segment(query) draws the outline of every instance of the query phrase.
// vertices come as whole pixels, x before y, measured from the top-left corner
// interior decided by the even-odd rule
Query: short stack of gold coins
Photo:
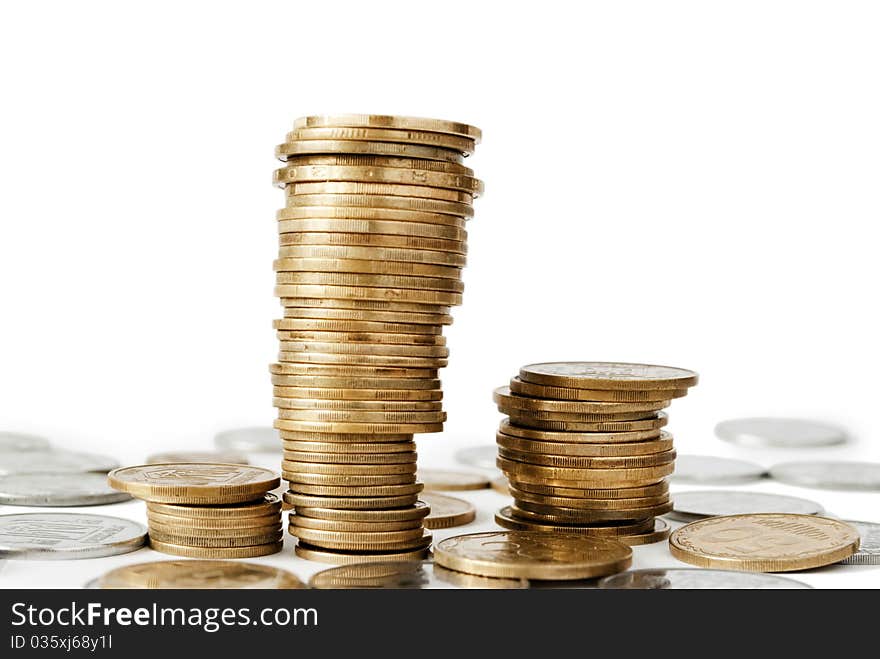
[[[473,214],[473,199],[482,192],[482,184],[462,162],[480,140],[480,131],[472,126],[442,120],[376,115],[341,115],[301,117],[275,153],[286,164],[275,172],[274,182],[286,191],[286,207],[278,212],[279,257],[275,264],[277,290],[285,315],[274,323],[280,345],[279,361],[270,368],[284,452],[281,475],[290,483],[284,501],[294,506],[288,531],[298,538],[296,553],[301,557],[333,563],[425,557],[431,540],[421,524],[429,509],[416,501],[423,486],[417,482],[414,433],[441,432],[445,420],[438,370],[446,365],[448,353],[441,327],[451,323],[451,307],[462,303],[462,272],[466,259],[466,222]]]
[[[673,473],[675,454],[672,435],[663,429],[668,420],[664,410],[674,398],[683,397],[699,378],[695,372],[671,367],[611,362],[554,362],[524,366],[508,386],[495,390],[494,399],[500,411],[508,415],[502,422],[496,435],[498,450],[497,464],[507,477],[514,503],[496,513],[496,522],[507,529],[574,533],[611,537],[631,545],[655,542],[668,538],[669,526],[657,517],[672,510],[667,477]]]
[[[178,556],[215,559],[256,557],[276,553],[282,549],[281,500],[269,491],[278,486],[280,479],[270,470],[247,465],[210,463],[164,463],[121,468],[110,473],[107,478],[111,486],[146,501],[150,545],[153,549]]]

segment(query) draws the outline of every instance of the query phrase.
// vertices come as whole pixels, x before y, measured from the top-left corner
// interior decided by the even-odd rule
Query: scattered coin
[[[117,467],[118,463],[112,458],[100,455],[52,449],[48,450],[7,451],[0,452],[0,475],[32,473],[66,473],[89,472],[107,472]]]
[[[676,457],[675,470],[671,478],[677,482],[686,483],[716,485],[723,485],[740,484],[760,480],[766,476],[767,470],[759,465],[748,461],[713,456],[680,454]]]
[[[808,585],[792,579],[769,574],[751,573],[729,570],[689,568],[677,568],[661,569],[657,568],[629,571],[606,577],[599,581],[598,588],[603,589],[721,589],[727,590],[740,589],[810,589]]]
[[[139,549],[146,542],[146,527],[130,520],[107,516],[77,513],[25,513],[0,516],[0,556],[17,559],[58,560],[95,558],[126,553]]]
[[[226,450],[248,452],[258,452],[274,453],[279,451],[281,444],[278,429],[267,427],[244,427],[220,432],[215,435],[214,440],[217,447]]]
[[[456,461],[462,464],[489,470],[495,470],[495,462],[497,455],[497,445],[492,445],[478,446],[461,449],[456,452],[454,456]]]
[[[832,461],[806,461],[782,463],[772,466],[769,471],[771,478],[787,484],[810,488],[855,491],[880,491],[880,463]]]
[[[725,441],[747,445],[786,448],[804,448],[836,445],[847,441],[847,432],[839,427],[815,421],[798,419],[765,417],[726,420],[715,426],[715,435]]]
[[[145,465],[116,469],[108,475],[108,481],[114,488],[145,500],[161,503],[208,504],[229,504],[260,499],[268,491],[276,487],[280,482],[277,476],[269,470],[252,466],[203,463],[181,463],[177,464]]]
[[[175,451],[153,454],[147,458],[147,464],[177,463],[197,463],[201,462],[208,463],[249,464],[248,459],[240,454],[229,451]]]
[[[430,507],[430,513],[424,519],[424,526],[429,529],[441,529],[464,525],[473,521],[476,517],[476,509],[472,504],[465,500],[429,492],[423,492],[419,498]]]
[[[602,576],[627,569],[631,563],[632,552],[630,548],[614,540],[581,536],[513,531],[468,534],[445,539],[437,544],[434,551],[436,563],[451,570],[490,577],[557,580],[576,579]]]
[[[670,551],[675,558],[699,567],[728,569],[759,572],[782,572],[808,569],[835,563],[852,556],[859,547],[859,532],[853,526],[838,520],[808,515],[763,513],[714,517],[689,523],[673,532],[669,541]]]
[[[0,452],[11,451],[20,451],[39,450],[43,451],[51,449],[49,440],[44,437],[30,434],[7,431],[0,431]]]
[[[302,589],[306,587],[294,574],[286,570],[262,564],[217,560],[196,560],[178,561],[172,560],[128,565],[112,570],[95,580],[93,587],[103,589]]]
[[[103,505],[129,500],[131,496],[126,493],[116,491],[108,485],[106,475],[94,473],[35,474],[26,473],[0,477],[0,504],[24,506],[42,506],[57,507]]]
[[[423,469],[418,472],[418,479],[424,483],[425,490],[454,491],[464,491],[484,489],[490,487],[490,480],[485,476],[474,473],[427,469]]]
[[[706,517],[760,513],[786,513],[806,515],[814,515],[822,513],[824,509],[821,504],[801,498],[767,493],[726,490],[703,490],[674,493],[673,498],[674,510],[667,516],[683,521],[692,521]]]
[[[855,521],[846,521],[846,523],[851,525],[857,529],[860,535],[860,543],[858,552],[840,562],[844,564],[859,565],[880,565],[880,524],[874,523]]]

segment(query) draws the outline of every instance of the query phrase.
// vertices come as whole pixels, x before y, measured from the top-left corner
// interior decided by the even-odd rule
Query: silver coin
[[[829,461],[806,461],[783,463],[772,466],[769,471],[770,477],[780,482],[797,486],[821,489],[858,491],[880,491],[880,463]]]
[[[483,469],[496,470],[496,460],[498,453],[498,449],[496,445],[492,444],[465,448],[457,451],[454,455],[455,460],[459,463]]]
[[[120,466],[114,458],[96,454],[74,452],[54,449],[43,451],[22,451],[18,452],[8,451],[0,452],[0,475],[31,473],[60,473],[107,472]]]
[[[787,448],[807,448],[840,444],[847,441],[847,432],[839,427],[815,421],[798,419],[766,417],[727,420],[717,424],[715,428],[715,435],[723,440],[744,445]]]
[[[106,475],[95,473],[71,473],[69,474],[14,474],[0,477],[0,504],[24,506],[49,506],[54,507],[99,505],[115,503],[131,499],[130,495],[115,490],[108,486]]]
[[[858,565],[880,565],[880,524],[876,523],[853,521],[845,521],[858,529],[860,535],[860,546],[857,552],[852,556],[840,562],[843,564]]]
[[[810,589],[811,586],[789,578],[768,574],[724,570],[689,568],[673,568],[671,569],[646,569],[629,571],[603,578],[598,584],[599,589],[774,589]]]
[[[277,429],[270,427],[245,427],[224,431],[216,434],[214,440],[216,447],[226,450],[249,452],[269,452],[276,453],[281,451],[281,442],[280,435]]]
[[[15,432],[0,431],[0,451],[50,450],[50,442],[45,438],[41,436]]]
[[[57,560],[95,558],[132,552],[146,543],[146,527],[131,520],[107,516],[76,513],[27,513],[0,516],[0,556],[13,559]]]
[[[742,460],[711,456],[679,454],[675,461],[672,479],[678,482],[685,483],[723,485],[746,483],[762,479],[766,474],[766,469],[757,464]]]
[[[232,451],[170,451],[151,455],[147,459],[146,464],[181,463],[214,463],[237,464],[249,464],[248,459],[240,454]]]
[[[314,575],[309,582],[310,588],[323,589],[434,589],[479,588],[520,589],[528,588],[528,581],[521,579],[494,579],[475,576],[448,570],[429,561],[402,561],[398,562],[380,562],[346,565],[322,571]]]
[[[674,519],[688,522],[707,517],[742,514],[766,513],[818,514],[825,510],[821,504],[808,500],[795,497],[765,493],[728,490],[708,490],[675,493],[672,495],[674,510],[667,515]]]

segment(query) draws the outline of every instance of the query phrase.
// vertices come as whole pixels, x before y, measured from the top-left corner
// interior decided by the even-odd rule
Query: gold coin
[[[295,554],[303,559],[332,564],[341,565],[369,562],[400,561],[421,561],[427,556],[430,541],[424,546],[413,550],[399,551],[374,551],[370,552],[330,551],[315,547],[299,541],[295,547]]]
[[[278,375],[337,377],[352,377],[413,379],[434,381],[437,377],[437,369],[411,369],[395,367],[367,366],[327,365],[326,366],[285,363],[270,364],[270,372]]]
[[[324,193],[286,195],[286,206],[290,208],[310,208],[330,206],[344,210],[361,208],[382,211],[388,210],[409,213],[441,215],[462,219],[473,218],[473,206],[469,203],[417,197],[401,196],[390,194],[366,194],[362,192],[322,192]]]
[[[280,419],[275,421],[274,426],[280,430],[285,431],[311,432],[318,433],[325,432],[329,433],[374,435],[404,433],[410,434],[440,432],[444,429],[442,423],[389,423],[385,424],[377,423],[354,423],[332,422],[309,422]]]
[[[214,548],[186,546],[158,540],[151,537],[148,545],[153,549],[164,553],[186,557],[197,558],[229,559],[236,558],[248,558],[268,555],[278,553],[283,547],[283,540],[266,544],[251,546]]]
[[[294,574],[280,568],[260,564],[215,560],[188,560],[184,561],[161,561],[126,565],[107,572],[97,580],[96,587],[100,589],[302,589],[307,587]]]
[[[225,548],[246,547],[270,544],[281,541],[284,533],[280,530],[264,534],[245,537],[202,537],[167,533],[151,528],[149,532],[151,542],[161,542],[181,546],[203,548]]]
[[[278,272],[276,276],[276,284],[311,285],[375,288],[425,290],[430,290],[460,293],[465,289],[462,281],[433,277],[417,277],[390,275],[381,275],[345,273],[303,272]]]
[[[448,266],[422,263],[391,261],[380,261],[365,259],[348,259],[336,258],[332,259],[310,258],[289,258],[276,260],[273,265],[276,272],[308,272],[330,274],[350,274],[386,278],[415,277],[420,281],[426,278],[433,278],[451,281],[460,281],[462,272],[461,266]],[[372,281],[382,281],[376,278]]]
[[[699,376],[693,371],[673,367],[615,362],[554,362],[527,365],[520,369],[519,378],[523,381],[547,386],[594,389],[681,389],[696,385]]]
[[[287,398],[312,398],[325,400],[344,401],[438,401],[442,399],[443,393],[441,389],[415,389],[361,388],[350,389],[344,388],[317,388],[282,386],[273,386],[273,392],[275,396]]]
[[[625,570],[632,564],[632,549],[611,539],[569,535],[513,531],[468,534],[445,539],[434,546],[435,563],[453,570],[490,577],[554,580],[567,580],[597,577]]]
[[[147,515],[150,524],[155,524],[167,527],[183,528],[195,530],[201,530],[248,529],[271,527],[280,524],[280,513],[253,517],[217,517],[195,518],[171,515],[153,511],[148,508]]]
[[[634,442],[604,444],[600,443],[576,443],[539,441],[509,436],[499,432],[496,436],[497,445],[506,449],[521,452],[560,456],[607,457],[631,456],[657,454],[672,449],[673,443],[673,437],[664,431],[660,438]]]
[[[542,423],[558,423],[579,425],[586,423],[617,422],[644,421],[655,418],[656,413],[648,412],[637,412],[613,414],[603,413],[561,413],[504,408],[499,406],[499,411],[508,415],[509,419],[514,423],[530,424],[534,422]]]
[[[246,519],[280,515],[282,505],[280,500],[274,493],[269,493],[255,501],[230,505],[202,505],[198,506],[147,502],[148,515],[157,513],[177,517],[190,518],[197,527],[202,521],[227,518]]]
[[[552,485],[559,483],[564,488],[567,482],[587,483],[595,485],[606,484],[610,486],[629,487],[658,482],[673,472],[673,463],[650,467],[634,468],[592,469],[533,466],[499,457],[496,462],[499,468],[517,481],[537,482]]]
[[[440,147],[390,142],[384,142],[353,140],[307,140],[301,141],[287,142],[276,147],[276,157],[281,160],[286,160],[291,157],[307,154],[363,154],[383,156],[417,158],[460,163],[463,159],[463,153]]]
[[[303,514],[301,510],[310,508],[325,510],[329,509],[343,511],[347,510],[364,512],[391,509],[395,510],[415,505],[418,499],[418,493],[402,495],[380,496],[332,496],[310,495],[288,491],[284,493],[284,501],[295,507],[299,514]]]
[[[496,491],[503,495],[508,496],[510,495],[510,488],[508,478],[503,475],[491,481],[491,489]]]
[[[232,540],[246,545],[261,544],[266,536],[276,535],[281,532],[281,517],[276,518],[274,525],[259,527],[225,528],[200,528],[176,524],[162,524],[153,517],[148,517],[150,534],[160,540],[170,537],[217,540],[215,545],[198,545],[201,546],[231,546],[223,541]],[[196,544],[182,541],[179,544]]]
[[[416,412],[351,411],[294,409],[278,409],[279,419],[285,419],[299,421],[335,421],[353,423],[364,423],[419,424],[442,423],[446,418],[446,413],[441,411]]]
[[[337,300],[353,299],[358,300],[374,300],[388,302],[404,302],[428,305],[460,305],[462,301],[462,294],[450,291],[406,288],[387,288],[333,285],[293,284],[278,284],[275,288],[275,295],[282,298],[322,298],[327,297]]]
[[[303,306],[296,307],[288,305],[284,309],[284,319],[321,319],[350,320],[372,322],[388,322],[427,325],[434,329],[442,331],[441,325],[448,325],[452,323],[452,317],[447,313],[431,313],[405,312],[390,310],[342,309],[344,308]]]
[[[471,472],[462,472],[428,469],[421,469],[419,473],[419,478],[424,484],[426,490],[452,491],[461,491],[485,489],[490,486],[490,480],[483,475]]]
[[[294,123],[294,129],[310,127],[363,127],[386,128],[435,132],[466,137],[472,139],[477,143],[481,141],[482,134],[480,128],[457,122],[427,118],[403,116],[358,114],[342,114],[338,115],[308,116],[299,118]]]
[[[424,502],[418,501],[414,505],[398,508],[366,510],[351,510],[297,506],[296,515],[300,518],[309,518],[328,521],[370,524],[378,523],[419,522],[430,513],[430,509]]]
[[[660,518],[654,519],[654,528],[650,530],[638,533],[618,537],[618,540],[629,546],[633,546],[656,543],[665,540],[669,537],[671,528],[667,522]]]
[[[529,427],[535,430],[540,430],[570,433],[606,433],[610,434],[627,433],[634,431],[653,430],[659,429],[666,425],[668,420],[665,413],[661,412],[647,419],[624,421],[579,422],[563,421],[552,421],[522,417],[509,417],[505,422],[512,426],[517,425],[523,426],[526,422]]]
[[[509,386],[496,388],[493,394],[493,399],[500,408],[530,412],[542,412],[577,415],[588,414],[616,415],[625,413],[648,412],[657,412],[670,404],[670,400],[654,401],[627,402],[577,401],[550,400],[516,395],[511,393]]]
[[[660,496],[667,494],[669,490],[669,485],[667,481],[663,480],[657,483],[642,486],[626,487],[599,487],[573,488],[537,483],[519,481],[515,477],[510,479],[510,485],[511,489],[542,495],[586,499],[632,499],[636,498]]]
[[[369,321],[352,321],[341,319],[282,318],[273,321],[273,328],[280,332],[326,332],[352,334],[384,334],[409,335],[421,338],[441,335],[442,327],[422,324],[396,323]]]
[[[415,485],[415,474],[369,474],[317,473],[313,471],[296,471],[293,467],[289,469],[282,468],[282,476],[288,481],[291,490],[303,492],[306,486],[312,486],[316,489],[306,493],[331,495],[345,493],[341,491],[326,490],[329,487],[343,488],[348,487],[368,488],[372,487],[411,486]],[[368,491],[364,489],[359,494],[365,496],[390,494],[403,494],[405,491]]]
[[[573,509],[554,506],[543,506],[523,501],[517,501],[511,508],[514,517],[527,520],[550,524],[592,524],[605,521],[628,520],[642,520],[652,518],[672,511],[672,501],[650,507],[624,510],[614,509],[610,510],[600,509]]]
[[[392,464],[388,463],[380,464],[325,463],[307,462],[298,462],[285,459],[282,462],[282,469],[288,472],[311,474],[337,475],[344,476],[374,475],[378,476],[416,474],[415,462]]]
[[[846,522],[810,515],[762,513],[714,517],[690,523],[674,531],[669,538],[669,547],[674,558],[699,567],[760,572],[783,572],[808,569],[836,563],[852,555],[858,550],[860,539],[859,531]]]
[[[562,524],[544,523],[518,518],[511,507],[507,506],[497,511],[494,517],[496,523],[503,528],[514,530],[556,534],[565,533],[598,537],[609,537],[624,543],[624,536],[633,533],[643,533],[653,526],[653,519],[630,521],[619,521],[597,522],[593,524]]]
[[[342,458],[349,456],[360,456],[375,455],[387,458],[392,455],[403,455],[408,458],[416,454],[416,444],[412,441],[406,441],[394,443],[336,442],[314,440],[283,440],[282,446],[285,451],[301,452],[308,454],[333,455]]]
[[[453,497],[446,496],[430,492],[423,492],[419,498],[431,508],[428,516],[424,518],[424,526],[429,529],[443,529],[468,524],[476,519],[476,508],[467,501]]]
[[[308,453],[296,451],[284,450],[283,459],[293,462],[325,464],[353,464],[365,466],[373,466],[385,464],[415,464],[417,456],[415,451],[408,453],[368,453],[364,454],[354,453]]]
[[[406,236],[357,233],[281,232],[279,236],[279,245],[283,248],[290,246],[314,246],[323,247],[330,246],[361,247],[370,249],[381,248],[422,250],[433,250],[458,254],[463,256],[467,254],[467,242],[432,238],[412,237]]]
[[[286,199],[302,195],[310,196],[320,194],[351,194],[385,196],[393,196],[428,199],[460,204],[471,205],[474,199],[474,194],[455,190],[426,186],[380,183],[337,181],[309,182],[290,184],[285,187]]]
[[[289,527],[289,533],[310,545],[327,549],[351,551],[394,551],[415,550],[429,545],[431,536],[422,529],[415,529],[418,535],[406,536],[413,531],[404,531],[369,534],[378,538],[374,540],[363,540],[367,535],[363,534],[330,532],[294,527]],[[391,540],[392,536],[397,539]]]
[[[404,236],[458,241],[463,243],[467,238],[467,231],[461,226],[407,221],[318,218],[302,218],[300,219],[280,219],[278,225],[279,233],[331,233]]]
[[[669,494],[665,493],[660,495],[644,497],[608,499],[566,497],[531,493],[511,486],[510,493],[517,501],[541,505],[547,508],[555,507],[592,510],[623,510],[645,508],[669,503]]]
[[[610,456],[594,457],[554,455],[516,451],[504,448],[499,448],[499,456],[511,460],[535,465],[564,468],[582,468],[587,469],[598,468],[605,469],[650,467],[672,463],[676,456],[675,449],[670,449],[660,453],[632,456]]]
[[[342,452],[347,451],[346,444],[353,446],[372,444],[376,445],[376,451],[389,451],[394,450],[393,444],[399,443],[405,445],[413,443],[413,434],[402,433],[398,434],[383,434],[375,433],[365,436],[360,433],[349,433],[326,431],[305,431],[281,430],[280,434],[283,446],[285,441],[326,442],[336,446],[335,450]]]
[[[474,176],[473,170],[459,163],[418,158],[338,153],[340,154],[319,154],[292,156],[285,160],[293,166],[320,165],[329,166],[382,167],[407,168]]]
[[[328,497],[374,498],[379,497],[402,497],[417,494],[422,491],[423,487],[421,483],[408,483],[373,485],[367,484],[344,484],[346,483],[313,484],[290,481],[289,486],[289,492],[311,496]]]
[[[518,377],[511,379],[509,387],[512,394],[538,398],[577,401],[637,402],[650,401],[663,401],[685,396],[688,392],[688,388],[672,389],[634,390],[611,390],[581,389],[545,386],[522,381]]]
[[[446,366],[448,362],[446,358],[415,357],[407,356],[356,354],[280,351],[278,358],[281,363],[315,364],[322,365],[351,365],[366,366],[370,365],[391,367],[431,369],[435,371]]]
[[[442,266],[460,268],[466,266],[466,256],[462,253],[435,250],[373,246],[307,245],[297,245],[279,247],[279,257],[283,259],[344,259],[386,261],[438,265]]]
[[[249,464],[247,458],[237,453],[230,451],[168,451],[170,452],[159,453],[151,455],[146,460],[147,464],[178,463],[190,463],[201,462],[235,464]]]
[[[422,303],[376,300],[362,300],[351,298],[338,299],[322,297],[315,298],[303,297],[293,297],[289,298],[280,298],[281,305],[286,309],[290,307],[299,308],[349,309],[363,311],[375,311],[395,313],[400,312],[430,316],[448,315],[451,311],[451,307],[426,303]]]
[[[640,442],[646,440],[651,440],[661,437],[662,433],[660,427],[665,425],[666,419],[665,415],[660,418],[664,422],[655,428],[624,432],[563,432],[534,429],[513,425],[506,419],[500,424],[499,432],[505,435],[529,440],[566,443],[592,443],[607,444],[620,442],[625,443]]]
[[[340,533],[374,533],[422,529],[422,518],[417,519],[386,522],[356,522],[333,520],[328,520],[291,514],[289,518],[291,527],[333,532]]]
[[[464,154],[472,154],[477,140],[473,137],[452,134],[399,128],[320,126],[296,128],[287,135],[287,142],[314,140],[344,140],[412,144],[450,149]]]
[[[334,353],[354,355],[370,355],[416,357],[448,357],[449,349],[443,345],[417,345],[382,343],[350,342],[285,341],[279,341],[280,350],[287,352],[301,352]]]
[[[405,208],[383,208],[370,205],[359,205],[355,206],[333,203],[337,199],[342,198],[343,202],[348,198],[344,195],[301,195],[296,199],[297,205],[289,205],[276,211],[276,217],[279,221],[309,219],[332,219],[350,221],[414,222],[424,224],[439,225],[464,230],[468,219],[473,213],[463,216],[439,212],[412,210]],[[321,205],[301,205],[302,197]],[[362,196],[356,198],[366,203],[371,200]],[[406,198],[390,198],[394,199],[408,199]]]
[[[178,463],[176,464],[144,465],[115,469],[108,474],[108,483],[115,489],[126,492],[137,498],[160,503],[227,504],[262,499],[265,493],[281,484],[279,478],[270,470],[252,466],[208,463]]]
[[[476,197],[484,192],[483,182],[471,176],[456,173],[440,172],[429,169],[424,169],[377,166],[349,165],[303,165],[295,162],[275,171],[273,177],[274,184],[279,187],[307,182],[345,181],[424,186],[464,191]]]
[[[288,409],[304,409],[352,412],[357,411],[388,412],[434,412],[442,410],[442,401],[397,401],[375,400],[333,400],[310,398],[295,398],[288,396],[273,398],[273,405],[279,408]]]

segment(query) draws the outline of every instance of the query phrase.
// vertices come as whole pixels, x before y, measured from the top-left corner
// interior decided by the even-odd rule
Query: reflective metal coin
[[[431,492],[424,492],[420,494],[420,499],[430,507],[430,513],[423,520],[424,526],[429,529],[437,529],[448,528],[468,524],[476,518],[476,508],[470,503],[464,500]]]
[[[102,589],[302,589],[306,587],[294,574],[280,568],[252,563],[233,561],[196,559],[183,561],[161,561],[128,565],[109,571],[86,586]]]
[[[106,475],[95,473],[72,473],[70,474],[16,474],[0,477],[0,504],[24,506],[47,506],[56,507],[101,505],[125,501],[131,498],[127,493],[119,492],[108,486]]]
[[[495,461],[497,457],[497,446],[494,444],[488,445],[470,447],[458,450],[454,455],[456,461],[462,464],[489,470],[495,471]]]
[[[813,501],[795,497],[773,494],[727,490],[707,490],[705,491],[690,491],[673,494],[674,511],[667,516],[683,521],[691,521],[708,517],[727,515],[762,513],[785,513],[810,515],[822,513],[824,509],[822,505]]]
[[[275,453],[280,451],[281,447],[279,431],[270,427],[245,427],[243,428],[233,429],[217,433],[214,438],[215,445],[219,448],[227,450],[249,452],[260,452]]]
[[[674,481],[685,483],[716,485],[742,484],[762,479],[766,474],[766,469],[754,463],[742,460],[711,456],[683,454],[677,456],[675,463],[675,471],[671,477]]]
[[[145,544],[147,530],[143,525],[130,520],[107,516],[75,513],[27,513],[0,516],[0,556],[17,559],[33,559],[42,560],[95,558],[126,553],[136,550]]]
[[[456,588],[521,589],[529,587],[528,581],[521,579],[499,579],[480,577],[452,571],[428,561],[399,561],[352,564],[325,570],[314,575],[309,584],[311,588],[322,589],[450,589]]]
[[[725,441],[747,445],[786,448],[803,448],[833,445],[847,442],[847,432],[842,428],[819,422],[799,419],[763,417],[726,420],[715,426],[715,435]]]
[[[30,434],[6,431],[0,431],[0,451],[50,450],[50,442],[44,437]]]
[[[171,451],[167,452],[154,454],[147,458],[147,464],[175,463],[202,463],[250,464],[248,459],[240,454],[232,451]]]
[[[836,490],[863,491],[880,491],[880,463],[831,461],[806,461],[783,463],[772,466],[769,471],[771,478],[780,482],[803,487]]]
[[[452,491],[460,491],[485,489],[490,487],[490,479],[483,475],[473,473],[428,469],[419,469],[418,474],[419,480],[424,483],[425,490]]]
[[[629,571],[607,577],[598,582],[599,589],[726,589],[809,589],[811,586],[795,580],[775,575],[724,570],[689,568],[673,568],[671,569],[648,569]]]
[[[113,458],[101,455],[50,449],[49,450],[11,451],[0,452],[0,475],[31,473],[65,473],[88,472],[107,472],[119,466]]]
[[[860,545],[858,551],[850,557],[841,561],[842,564],[861,565],[880,565],[880,524],[874,523],[855,521],[847,521],[846,523],[850,524],[858,530],[860,534]]]

